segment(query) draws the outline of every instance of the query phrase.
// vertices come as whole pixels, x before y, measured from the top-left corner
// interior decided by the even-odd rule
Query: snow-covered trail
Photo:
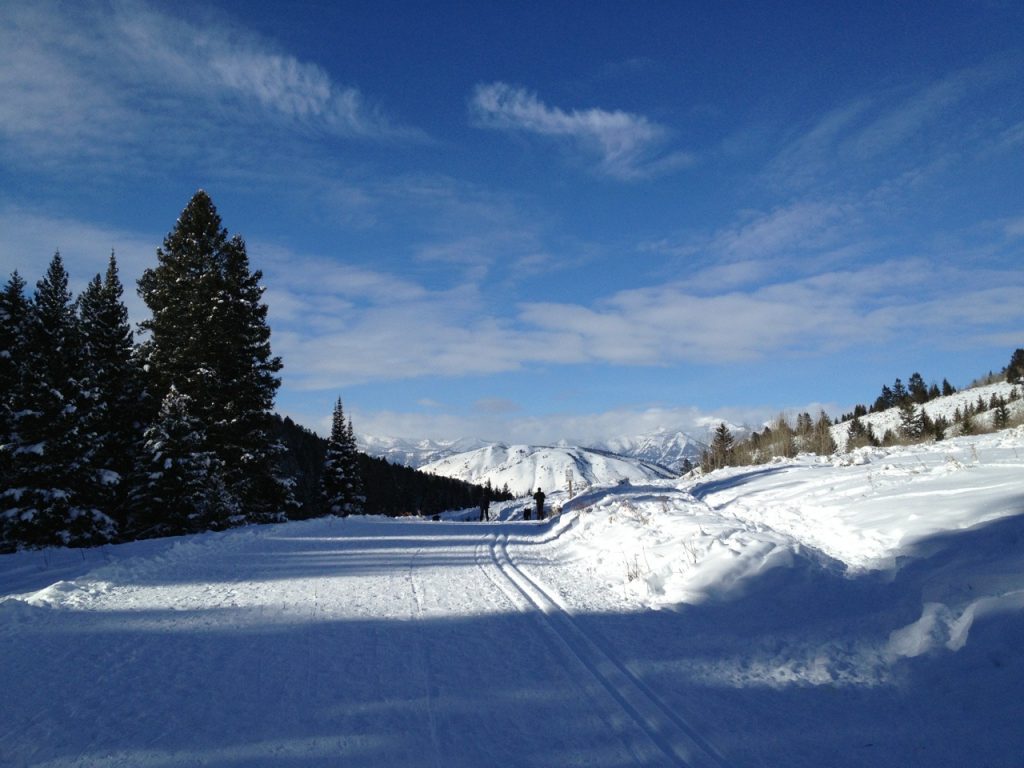
[[[174,543],[140,542],[113,556],[109,564],[62,573],[65,580],[0,601],[0,656],[3,660],[3,698],[0,708],[0,764],[7,766],[417,766],[722,765],[714,750],[562,607],[557,594],[515,563],[516,556],[540,548],[560,535],[561,524],[481,524],[409,522],[351,518],[257,528],[186,538]]]
[[[906,766],[1024,768],[1024,447],[1024,428],[920,446],[864,449],[828,460],[805,455],[764,467],[729,468],[703,478],[597,487],[570,500],[550,495],[561,516],[541,523],[520,521],[524,500],[491,506],[500,523],[456,522],[473,511],[454,512],[443,522],[359,518],[315,520],[86,550],[48,550],[0,556],[0,767],[302,766],[729,766],[733,768],[902,768]]]

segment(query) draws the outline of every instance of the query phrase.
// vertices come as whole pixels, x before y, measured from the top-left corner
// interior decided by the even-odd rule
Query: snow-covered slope
[[[420,467],[423,471],[480,484],[490,481],[492,486],[500,489],[506,485],[516,495],[526,494],[539,487],[547,493],[567,487],[570,473],[576,490],[598,485],[613,485],[623,481],[638,483],[670,477],[672,473],[658,465],[597,450],[574,447],[544,447],[520,445],[507,446],[498,444],[451,456]]]
[[[924,404],[923,408],[930,418],[945,417],[951,424],[957,409],[963,410],[968,404],[976,404],[980,396],[987,409],[992,395],[1008,399],[1015,385],[1005,382],[998,382],[993,384],[962,390],[948,396],[941,397]],[[862,424],[871,426],[874,433],[880,440],[889,429],[898,432],[900,426],[900,409],[897,407],[859,417]],[[850,422],[840,422],[832,427],[831,433],[840,451],[845,449]],[[992,411],[986,411],[973,417],[979,427],[991,427]],[[1010,404],[1011,412],[1015,414],[1024,409],[1024,399]],[[1016,390],[1020,392],[1019,385]]]
[[[359,450],[369,455],[386,459],[393,464],[397,464],[418,468],[426,464],[437,461],[452,455],[474,450],[490,444],[486,441],[476,438],[464,438],[438,441],[427,439],[413,440],[398,438],[361,435],[357,439]]]

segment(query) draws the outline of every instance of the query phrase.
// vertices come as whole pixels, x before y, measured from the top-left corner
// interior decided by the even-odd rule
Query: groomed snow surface
[[[571,501],[555,493],[548,498],[562,516],[541,523],[518,520],[527,501],[492,506],[493,522],[362,519],[326,519],[80,551],[50,550],[0,556],[0,766],[445,766],[1024,766],[1024,430],[908,448],[866,449],[826,461],[812,456],[754,468],[724,470],[694,481],[665,480],[593,489]]]

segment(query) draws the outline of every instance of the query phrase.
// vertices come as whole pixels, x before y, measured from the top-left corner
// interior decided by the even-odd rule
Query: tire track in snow
[[[598,640],[580,627],[562,601],[517,566],[508,552],[508,534],[491,535],[489,546],[492,563],[518,595],[518,599],[501,587],[518,610],[534,613],[540,617],[564,657],[582,667],[649,740],[649,745],[639,744],[620,724],[615,728],[618,734],[640,763],[649,763],[651,747],[680,768],[726,767],[726,763],[722,756],[648,687],[602,646]],[[613,717],[608,720],[613,726],[620,718]]]

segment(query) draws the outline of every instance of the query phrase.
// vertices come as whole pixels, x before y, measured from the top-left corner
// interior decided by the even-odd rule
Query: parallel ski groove
[[[541,616],[563,645],[592,675],[661,751],[677,765],[687,768],[710,766],[722,768],[727,765],[722,757],[683,720],[658,698],[656,694],[586,632],[581,629],[561,602],[514,563],[507,549],[508,539],[507,533],[491,541],[491,556],[498,569]]]
[[[487,546],[489,554],[489,565],[485,567],[478,556],[477,563],[491,582],[502,592],[517,611],[536,617],[539,622],[543,639],[566,670],[574,684],[584,697],[592,701],[611,699],[611,706],[598,713],[610,730],[614,732],[638,765],[650,765],[654,752],[665,754],[663,749],[644,728],[639,729],[645,738],[638,744],[636,728],[623,727],[624,721],[636,722],[636,715],[623,706],[602,678],[594,673],[566,642],[564,638],[518,583],[508,573],[501,565],[497,556],[496,536],[491,535],[488,542],[479,548]],[[579,669],[581,665],[588,674],[581,675]],[[492,574],[497,571],[497,578]]]

